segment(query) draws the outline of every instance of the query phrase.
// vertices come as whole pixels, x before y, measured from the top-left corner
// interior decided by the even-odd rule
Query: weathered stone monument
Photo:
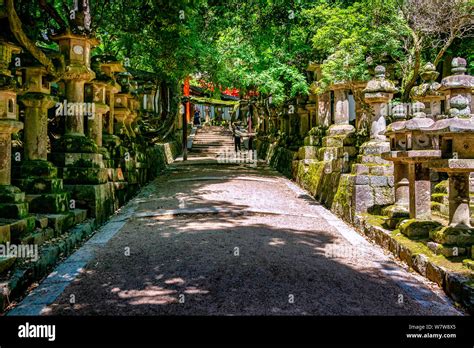
[[[427,116],[435,120],[442,113],[441,106],[441,102],[445,100],[445,96],[440,89],[441,85],[440,83],[436,82],[436,80],[439,74],[436,70],[435,66],[431,63],[427,63],[423,68],[420,74],[421,77],[424,82],[420,85],[413,88],[411,92],[411,96],[413,100],[418,101],[424,104]]]
[[[28,205],[25,199],[25,193],[21,191],[18,187],[12,185],[11,176],[11,164],[12,160],[11,153],[12,146],[11,135],[23,129],[23,123],[18,121],[17,96],[16,82],[13,77],[9,69],[9,65],[13,54],[20,54],[20,48],[10,42],[0,41],[0,219],[0,243],[10,242],[13,236],[29,232],[34,228],[34,219],[28,218]]]
[[[352,198],[352,206],[355,214],[365,213],[394,203],[393,176],[393,163],[382,158],[382,153],[390,151],[390,144],[383,133],[386,128],[386,121],[390,108],[389,104],[397,90],[392,82],[385,78],[386,69],[382,66],[375,67],[375,75],[373,79],[368,82],[366,87],[363,91],[365,95],[365,102],[371,106],[373,112],[370,118],[370,139],[360,146],[357,164],[353,165],[350,179],[353,189]]]
[[[429,227],[433,225],[431,221],[431,188],[429,168],[421,166],[424,162],[440,157],[440,151],[433,148],[434,138],[423,131],[434,125],[434,121],[423,112],[424,104],[418,102],[413,104],[414,115],[413,119],[394,122],[388,126],[385,132],[390,141],[390,152],[382,154],[383,158],[394,162],[395,194],[395,205],[385,208],[383,213],[389,217],[387,224],[393,229],[398,222],[407,217],[405,212],[407,207],[410,219],[417,219],[417,221],[410,221],[400,225],[401,232],[411,237],[428,237]],[[401,104],[396,115],[401,117],[401,110],[405,108]]]
[[[113,212],[111,185],[107,185],[108,177],[108,172],[104,165],[103,156],[98,151],[98,146],[90,137],[86,136],[84,125],[85,117],[89,121],[96,117],[95,102],[85,102],[85,84],[95,78],[95,74],[90,65],[90,56],[91,50],[98,42],[94,39],[86,36],[73,34],[62,34],[53,39],[58,42],[61,53],[65,56],[66,67],[62,77],[66,85],[66,98],[63,102],[63,115],[65,119],[65,132],[53,147],[53,152],[50,157],[51,161],[57,166],[65,184],[65,188],[71,195],[77,207],[88,209],[91,215],[100,222]],[[100,137],[95,130],[94,137]]]
[[[22,69],[25,77],[24,86],[24,92],[19,98],[25,109],[24,146],[24,159],[19,166],[14,168],[16,185],[26,192],[30,207],[30,213],[50,213],[55,214],[68,212],[69,208],[69,198],[63,187],[63,180],[58,177],[58,170],[48,159],[49,138],[48,133],[48,109],[52,108],[59,100],[51,95],[50,84],[47,79],[46,69],[41,66],[30,66]]]
[[[344,83],[339,83],[331,86],[331,90],[333,91],[334,95],[334,122],[329,128],[329,135],[334,135],[349,134],[355,132],[354,126],[350,125],[349,120],[349,86]]]
[[[434,170],[449,173],[449,226],[432,232],[429,236],[435,241],[442,244],[465,246],[474,245],[474,230],[471,225],[471,220],[469,188],[469,174],[474,171],[474,122],[474,118],[464,112],[468,106],[468,99],[462,95],[456,95],[450,99],[450,118],[438,121],[426,132],[435,136],[437,140],[437,147],[441,152],[441,158],[429,162],[425,165]]]

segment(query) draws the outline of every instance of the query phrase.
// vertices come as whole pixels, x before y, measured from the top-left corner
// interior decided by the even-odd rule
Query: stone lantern
[[[117,134],[123,134],[123,133],[127,134],[127,130],[125,127],[125,122],[128,118],[128,117],[131,112],[129,108],[129,104],[128,100],[131,96],[127,93],[118,93],[114,95],[115,99],[114,104],[114,115],[117,122],[115,132]]]
[[[129,108],[130,112],[124,122],[128,135],[133,138],[137,136],[136,135],[133,128],[133,123],[137,121],[139,117],[138,111],[139,107],[139,102],[136,98],[135,96],[130,96],[132,97],[128,98]]]
[[[355,127],[349,124],[349,91],[350,89],[348,85],[344,83],[339,83],[331,86],[331,90],[333,91],[334,95],[334,124],[329,127],[329,135],[334,135],[354,133]]]
[[[107,172],[104,166],[102,156],[98,151],[98,146],[93,140],[85,135],[84,122],[85,117],[94,118],[94,104],[90,102],[85,102],[85,84],[96,77],[95,72],[91,69],[90,58],[91,49],[98,44],[97,40],[86,36],[71,34],[63,34],[54,38],[58,43],[61,52],[65,58],[66,66],[62,78],[65,82],[66,92],[66,99],[62,101],[65,120],[65,133],[53,146],[53,152],[50,156],[51,161],[58,166],[60,173],[66,184],[101,184],[107,182]]]
[[[99,151],[98,146],[90,137],[85,135],[84,121],[87,116],[88,122],[95,117],[94,103],[85,101],[85,84],[95,79],[97,74],[91,69],[91,49],[98,44],[98,40],[87,36],[67,33],[55,37],[66,64],[65,70],[61,77],[65,82],[66,99],[62,102],[67,104],[68,108],[65,117],[65,133],[53,146],[54,152],[50,154],[50,159],[58,168],[59,173],[65,184],[65,188],[74,200],[77,207],[87,209],[90,216],[95,217],[98,222],[104,221],[106,217],[112,213],[114,208],[112,200],[108,199],[113,193],[113,188],[108,183],[108,172],[103,160],[103,156]],[[96,131],[91,133],[89,128],[86,132],[96,137],[101,137]],[[103,102],[103,97],[98,98]]]
[[[84,36],[71,34],[64,34],[52,38],[58,43],[60,51],[64,55],[66,62],[66,67],[61,79],[66,80],[66,99],[68,103],[84,103],[84,85],[95,78],[95,72],[91,69],[90,62],[90,57],[91,49],[98,44],[98,40]],[[84,115],[77,112],[66,118],[66,127],[65,136],[84,136]]]
[[[110,163],[110,167],[118,167],[113,159],[116,150],[122,141],[118,136],[114,134],[114,123],[116,118],[115,111],[115,102],[116,94],[120,92],[122,88],[116,79],[116,73],[124,72],[126,70],[120,62],[116,61],[114,57],[101,56],[96,58],[101,74],[101,80],[106,82],[105,90],[106,96],[106,103],[109,109],[105,116],[105,121],[103,127],[103,143],[109,152],[111,159],[109,159],[115,163]],[[120,168],[119,168],[114,171],[117,175],[112,175],[115,181],[121,179],[123,180],[123,175]]]
[[[375,77],[367,83],[366,87],[363,91],[365,94],[364,99],[367,104],[371,105],[374,111],[371,121],[370,138],[371,141],[381,142],[385,142],[386,138],[383,133],[386,128],[386,121],[385,117],[388,116],[389,102],[393,99],[393,94],[398,91],[392,82],[385,78],[386,70],[384,66],[377,66],[375,69]]]
[[[93,115],[87,119],[87,133],[88,137],[92,139],[99,148],[103,146],[102,141],[103,119],[104,114],[109,111],[109,107],[106,103],[106,89],[107,83],[99,79],[96,79],[86,87],[86,90],[91,97],[90,100],[95,106],[95,111]]]
[[[100,68],[103,73],[109,78],[106,88],[106,100],[109,107],[109,111],[107,120],[106,124],[104,128],[104,132],[108,135],[114,135],[114,105],[115,99],[114,94],[121,92],[121,87],[116,80],[115,74],[126,71],[121,63],[117,61],[110,60],[100,64]]]
[[[460,111],[467,115],[472,113],[471,107],[472,99],[472,91],[474,87],[474,76],[466,75],[467,68],[466,70],[467,63],[465,59],[457,57],[453,59],[451,64],[452,68],[451,70],[453,75],[443,78],[440,89],[445,93],[448,99],[446,110],[449,110],[453,107],[455,111],[459,109],[450,105],[454,97],[459,95],[464,97],[468,100],[466,108]]]
[[[157,90],[157,88],[156,84],[151,81],[146,81],[143,86],[144,95],[143,96],[144,100],[143,101],[143,109],[148,113],[154,113],[155,111],[155,98]]]
[[[12,54],[20,53],[20,48],[11,43],[0,41],[0,218],[19,219],[25,218],[28,214],[28,205],[25,201],[25,194],[21,192],[19,188],[11,185],[11,135],[23,129],[23,123],[18,121],[18,116],[16,100],[16,85],[8,68],[11,60]],[[0,242],[6,242],[10,241],[10,229],[0,225]],[[5,230],[8,229],[8,234]]]
[[[441,101],[445,99],[445,95],[440,91],[441,84],[435,81],[439,75],[435,67],[432,63],[427,63],[423,68],[420,74],[421,77],[424,82],[420,85],[416,86],[412,89],[411,94],[412,99],[420,102],[424,104],[427,112],[427,116],[435,120],[441,113]]]
[[[50,95],[50,84],[47,78],[47,70],[41,66],[31,66],[22,68],[25,77],[23,89],[24,93],[19,97],[20,101],[25,107],[24,147],[25,157],[20,166],[15,168],[15,178],[14,183],[26,193],[31,213],[51,213],[55,214],[67,212],[69,208],[69,196],[63,189],[63,181],[57,177],[58,170],[48,159],[48,110],[57,103],[58,99]]]
[[[468,114],[469,104],[468,98],[462,95],[451,93],[449,118],[437,121],[426,133],[434,136],[435,149],[441,151],[441,158],[430,161],[425,166],[437,171],[448,173],[449,179],[449,226],[432,232],[429,236],[436,242],[449,245],[468,246],[474,244],[474,230],[471,225],[469,181],[469,174],[474,171],[474,115]]]
[[[359,152],[357,163],[352,167],[351,185],[353,185],[352,205],[355,214],[365,213],[374,207],[386,206],[394,203],[393,176],[393,163],[382,158],[382,153],[390,152],[390,144],[387,140],[384,132],[386,129],[386,122],[385,118],[388,114],[389,104],[397,90],[391,81],[385,79],[385,69],[382,65],[375,68],[375,77],[367,83],[366,88],[363,90],[365,102],[371,106],[374,112],[371,117],[370,126],[370,139],[361,145]]]
[[[423,103],[418,102],[413,105],[414,115],[413,119],[397,121],[390,124],[385,132],[390,142],[390,152],[382,154],[383,158],[394,162],[395,193],[395,205],[385,210],[390,219],[403,218],[402,213],[408,200],[409,217],[412,219],[431,220],[431,188],[429,168],[423,167],[422,163],[440,157],[441,151],[432,148],[436,145],[432,135],[426,134],[425,130],[430,128],[434,124],[433,120],[427,117],[422,111],[425,107]],[[410,228],[406,224],[400,231],[410,236],[417,236],[428,235],[428,229]],[[401,114],[400,110],[405,108],[401,105],[394,108],[394,117]],[[406,186],[408,183],[408,191]]]

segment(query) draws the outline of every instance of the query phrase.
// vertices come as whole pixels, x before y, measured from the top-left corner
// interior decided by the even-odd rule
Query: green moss
[[[390,235],[398,242],[406,247],[411,251],[412,255],[424,254],[431,262],[438,266],[446,268],[448,270],[460,273],[466,276],[470,276],[471,274],[463,265],[461,261],[457,259],[448,259],[444,256],[435,254],[427,247],[426,243],[429,239],[421,240],[412,240],[405,236],[397,229],[392,231]]]
[[[32,160],[30,161],[26,161],[22,162],[21,166],[15,167],[14,166],[13,171],[14,177],[21,178],[57,178],[57,169],[54,164],[48,161],[42,160]]]
[[[444,245],[453,245],[462,247],[466,246],[470,246],[474,245],[474,229],[459,228],[448,226],[439,228],[430,232],[430,238],[435,241]]]
[[[431,196],[431,197],[434,202],[443,203],[445,198],[447,197],[447,194],[445,193],[433,193]]]
[[[350,175],[341,175],[336,193],[332,202],[331,209],[337,213],[338,215],[343,217],[347,220],[351,220],[352,214],[352,191],[353,191],[350,179]]]
[[[442,181],[436,185],[435,186],[433,192],[436,193],[443,193],[447,194],[448,192],[449,183],[448,180],[443,180],[445,181]]]
[[[381,215],[363,214],[362,215],[364,220],[370,224],[370,225],[379,227],[384,228],[384,225],[386,217]]]
[[[55,143],[53,147],[55,152],[62,153],[97,153],[98,149],[97,145],[89,138],[85,136],[69,134],[63,136],[57,141]]]

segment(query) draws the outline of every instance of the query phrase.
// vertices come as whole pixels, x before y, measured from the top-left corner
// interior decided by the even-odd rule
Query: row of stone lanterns
[[[23,129],[23,123],[18,121],[17,98],[17,93],[15,80],[11,72],[8,68],[13,54],[20,53],[20,49],[12,43],[4,41],[0,41],[0,217],[10,219],[24,219],[28,214],[28,206],[25,200],[25,194],[18,188],[11,185],[11,150],[12,146],[11,135]],[[0,244],[10,240],[10,227],[0,227]]]
[[[108,59],[91,66],[90,50],[98,44],[95,39],[73,34],[67,34],[55,37],[65,61],[66,66],[61,78],[65,86],[65,101],[52,96],[48,73],[45,68],[32,63],[17,70],[22,72],[21,88],[17,88],[17,83],[9,67],[13,54],[20,54],[20,48],[10,42],[0,41],[0,220],[6,218],[14,221],[29,218],[29,213],[67,215],[70,207],[85,207],[100,223],[130,196],[127,192],[114,192],[128,187],[125,179],[129,179],[135,188],[148,176],[138,167],[135,153],[144,152],[127,139],[136,136],[133,123],[138,120],[140,104],[133,92],[136,88],[122,65],[114,60]],[[49,154],[48,110],[54,107],[55,115],[64,116],[64,134],[51,144],[52,150]],[[11,135],[21,130],[24,126],[23,156],[16,159],[12,172],[12,148]],[[8,223],[0,221],[0,243],[11,240],[10,229]],[[18,100],[24,107],[25,125],[18,121],[17,93]],[[120,82],[125,86],[124,91],[116,79],[119,74]]]
[[[442,79],[441,84],[433,82],[436,77],[432,65],[428,64],[422,74],[425,83],[414,89],[415,99],[429,103],[430,119],[422,111],[427,104],[415,103],[414,109],[418,109],[411,120],[403,120],[392,123],[382,134],[390,138],[390,150],[383,154],[384,158],[395,162],[395,204],[390,210],[400,214],[389,216],[393,218],[403,218],[407,209],[410,218],[431,222],[431,195],[430,170],[447,173],[449,177],[449,226],[436,228],[412,229],[405,223],[402,232],[410,236],[429,236],[433,240],[441,244],[463,246],[474,244],[474,231],[471,225],[469,186],[469,174],[474,171],[474,117],[470,109],[470,100],[474,82],[474,77],[466,75],[466,61],[461,58],[455,58],[452,63],[452,75]],[[447,95],[449,112],[447,118],[439,113],[437,102],[441,99],[441,95]],[[407,115],[400,113],[403,118]],[[405,188],[408,181],[408,190]]]

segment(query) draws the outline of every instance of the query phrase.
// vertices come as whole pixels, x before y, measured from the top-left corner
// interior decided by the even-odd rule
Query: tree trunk
[[[6,0],[6,7],[10,29],[21,46],[31,53],[46,69],[52,76],[57,77],[58,73],[52,61],[45,55],[43,51],[36,46],[34,42],[27,37],[22,28],[22,24],[20,19],[18,16],[14,7],[14,0]]]
[[[410,102],[410,93],[412,89],[415,85],[417,80],[421,65],[421,46],[422,40],[417,34],[413,32],[412,34],[414,41],[414,64],[412,74],[409,79],[405,84],[403,89],[402,98],[402,102]]]

